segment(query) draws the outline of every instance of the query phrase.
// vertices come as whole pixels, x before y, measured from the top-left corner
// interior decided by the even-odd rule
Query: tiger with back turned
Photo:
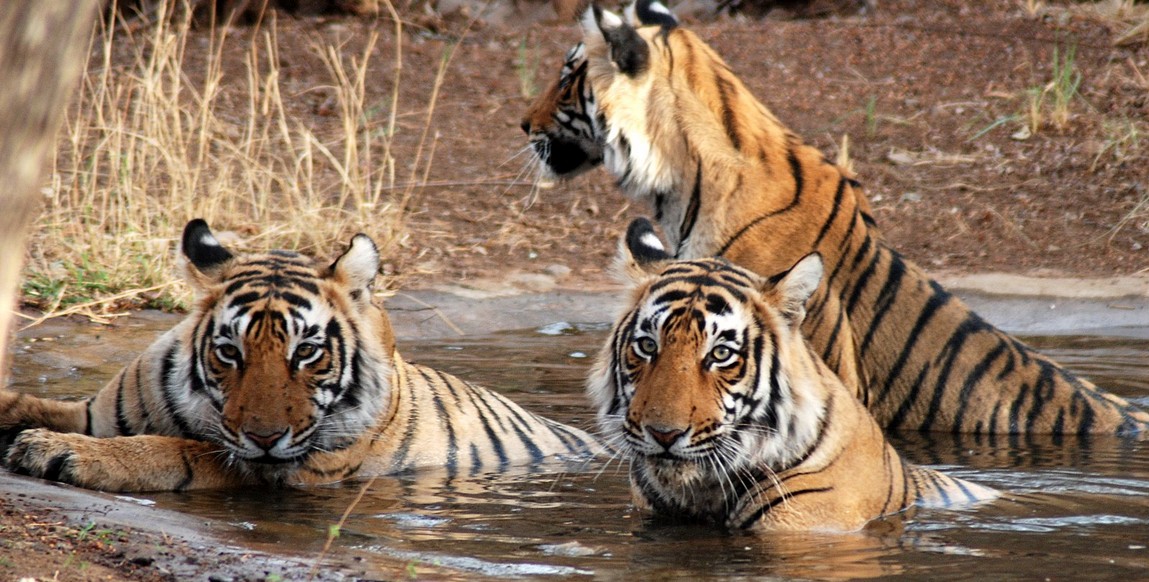
[[[445,467],[449,475],[540,461],[554,455],[587,455],[601,450],[593,437],[582,431],[532,414],[495,392],[400,358],[387,314],[371,300],[380,258],[373,240],[362,234],[353,238],[348,250],[328,266],[290,251],[237,255],[222,247],[203,220],[193,220],[184,229],[181,248],[187,279],[199,296],[194,309],[94,396],[71,403],[0,390],[0,430],[19,431],[5,459],[10,470],[96,489],[122,491],[182,490],[263,484],[298,485],[329,483],[355,476],[390,474],[427,466]]]
[[[560,77],[532,106],[522,124],[544,169],[563,178],[602,163],[628,197],[649,202],[676,258],[722,257],[767,277],[783,270],[811,251],[822,255],[828,275],[812,297],[803,329],[818,353],[885,428],[986,434],[1139,434],[1149,428],[1149,414],[1078,377],[982,319],[884,241],[875,226],[863,191],[850,175],[786,128],[750,92],[719,56],[656,1],[641,0],[628,10],[629,21],[592,5],[581,18],[583,42],[569,52]]]
[[[658,516],[719,524],[728,528],[768,531],[820,530],[854,531],[877,517],[900,512],[914,505],[961,505],[994,498],[993,490],[904,462],[888,443],[871,415],[813,350],[801,333],[806,301],[818,286],[824,270],[819,254],[807,255],[788,271],[767,279],[719,258],[675,261],[666,253],[648,220],[633,221],[620,249],[618,266],[633,287],[631,301],[609,335],[588,381],[588,392],[597,409],[601,434],[630,464],[631,488],[636,504]]]

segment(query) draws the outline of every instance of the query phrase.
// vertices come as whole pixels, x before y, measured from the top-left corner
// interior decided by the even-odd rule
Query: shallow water
[[[865,534],[760,536],[730,534],[706,528],[649,523],[630,507],[625,472],[616,465],[550,465],[530,471],[450,479],[433,471],[375,480],[352,510],[327,553],[327,561],[375,579],[405,578],[412,573],[437,579],[590,577],[611,580],[660,580],[672,578],[823,578],[901,577],[911,579],[1132,579],[1149,577],[1149,445],[1121,439],[979,439],[903,433],[893,439],[907,457],[1007,492],[1000,501],[965,510],[924,510],[878,523]],[[583,376],[605,333],[604,326],[558,326],[455,340],[402,342],[406,357],[500,389],[533,410],[588,428],[593,419],[581,396]],[[228,524],[212,532],[233,542],[300,556],[319,556],[330,530],[364,486],[362,481],[337,486],[278,492],[204,492],[132,496],[144,502]],[[47,327],[26,331],[17,342],[13,376],[15,389],[50,396],[75,396],[95,390],[171,321],[162,320],[92,334]],[[1101,335],[1026,338],[1031,343],[1104,386],[1149,408],[1149,329],[1105,329]]]

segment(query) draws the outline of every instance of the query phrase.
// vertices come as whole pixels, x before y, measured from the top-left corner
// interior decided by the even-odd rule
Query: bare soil
[[[688,24],[725,57],[756,94],[790,127],[833,157],[846,135],[854,167],[872,200],[878,224],[895,247],[933,272],[1003,271],[1024,274],[1093,277],[1138,273],[1149,263],[1149,47],[1114,48],[1108,23],[1055,7],[1043,15],[1029,17],[1018,2],[884,0],[876,13],[809,20],[720,21]],[[413,17],[403,37],[400,126],[395,145],[402,183],[411,171],[440,62],[451,46],[459,43],[445,71],[423,160],[434,154],[426,184],[413,189],[407,208],[406,237],[386,266],[406,286],[467,285],[520,272],[564,275],[561,284],[580,288],[607,282],[603,271],[628,220],[649,210],[626,203],[603,170],[538,191],[519,122],[531,93],[552,81],[566,49],[579,39],[573,24],[542,21],[464,26],[458,21]],[[50,507],[9,499],[0,501],[0,579],[33,576],[41,580],[174,580],[168,564],[201,559],[184,543],[124,530],[92,536],[102,525],[73,523]],[[370,65],[377,82],[367,99],[385,108],[392,90],[395,42],[392,23],[368,17],[279,17],[282,81],[299,113],[313,120],[319,136],[340,136],[326,71],[314,46],[333,41],[349,54],[360,53],[371,31],[381,35]],[[1072,46],[1082,80],[1063,128],[1045,122],[1028,138],[1023,134],[1028,98],[1051,82],[1055,50],[1063,57]],[[230,82],[242,85],[242,50],[229,59]],[[142,546],[162,548],[148,558],[124,550]],[[233,579],[264,579],[268,573],[242,570]],[[385,112],[367,121],[372,130],[385,127]],[[234,33],[244,43],[259,32],[245,28]],[[193,83],[198,73],[192,55],[187,73]],[[236,99],[237,121],[247,104]]]

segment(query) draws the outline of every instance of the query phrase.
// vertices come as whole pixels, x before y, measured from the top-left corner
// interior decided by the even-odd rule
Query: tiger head
[[[667,253],[647,220],[633,221],[620,247],[618,269],[634,286],[631,305],[615,325],[588,381],[588,392],[597,409],[599,427],[607,441],[629,459],[636,485],[666,503],[682,491],[731,486],[720,474],[744,475],[760,466],[777,470],[794,462],[815,440],[824,408],[819,373],[799,328],[805,314],[805,302],[819,284],[823,266],[819,254],[808,255],[787,272],[767,279],[719,258],[675,262]]]
[[[390,399],[390,362],[394,347],[393,333],[385,313],[372,302],[372,286],[381,260],[375,245],[367,235],[355,235],[348,250],[327,266],[289,250],[237,255],[223,247],[203,220],[190,221],[183,232],[181,250],[186,278],[199,296],[196,310],[188,320],[190,339],[181,343],[185,358],[168,353],[165,366],[190,380],[185,402],[195,411],[204,434],[221,444],[237,459],[266,463],[295,463],[315,452],[339,450],[351,445],[373,424]]]
[[[678,21],[663,5],[651,0],[640,0],[626,10],[627,21],[595,5],[588,7],[580,20],[585,39],[569,51],[556,81],[536,99],[523,119],[522,126],[545,173],[563,178],[575,176],[604,162],[612,172],[630,152],[629,144],[619,143],[617,128],[613,132],[591,85],[601,86],[610,94],[624,95],[625,100],[615,96],[608,100],[632,103],[639,106],[654,105],[649,102],[651,81],[660,75],[651,67],[652,53],[647,44],[660,36],[664,41],[667,34],[678,26]],[[645,111],[618,112],[632,117],[643,130],[648,123]],[[634,146],[643,148],[641,141]]]
[[[528,110],[521,123],[522,130],[528,135],[530,146],[545,175],[561,178],[571,178],[597,166],[603,162],[603,149],[594,126],[595,107],[594,98],[586,81],[586,70],[585,45],[580,43],[568,51],[558,79],[540,95]]]

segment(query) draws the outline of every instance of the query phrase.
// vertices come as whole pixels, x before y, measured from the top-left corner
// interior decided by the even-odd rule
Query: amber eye
[[[726,365],[730,364],[734,357],[737,355],[733,349],[726,345],[717,345],[710,352],[709,357],[712,363],[716,365]]]
[[[298,359],[306,359],[316,354],[319,348],[314,344],[305,343],[298,346],[295,351],[295,357]]]
[[[634,343],[634,349],[639,356],[646,358],[650,358],[656,353],[658,348],[657,343],[653,338],[644,335],[643,337],[637,338]]]
[[[221,360],[227,363],[233,364],[237,362],[241,359],[241,352],[237,346],[230,344],[221,344],[215,348],[215,355]]]

